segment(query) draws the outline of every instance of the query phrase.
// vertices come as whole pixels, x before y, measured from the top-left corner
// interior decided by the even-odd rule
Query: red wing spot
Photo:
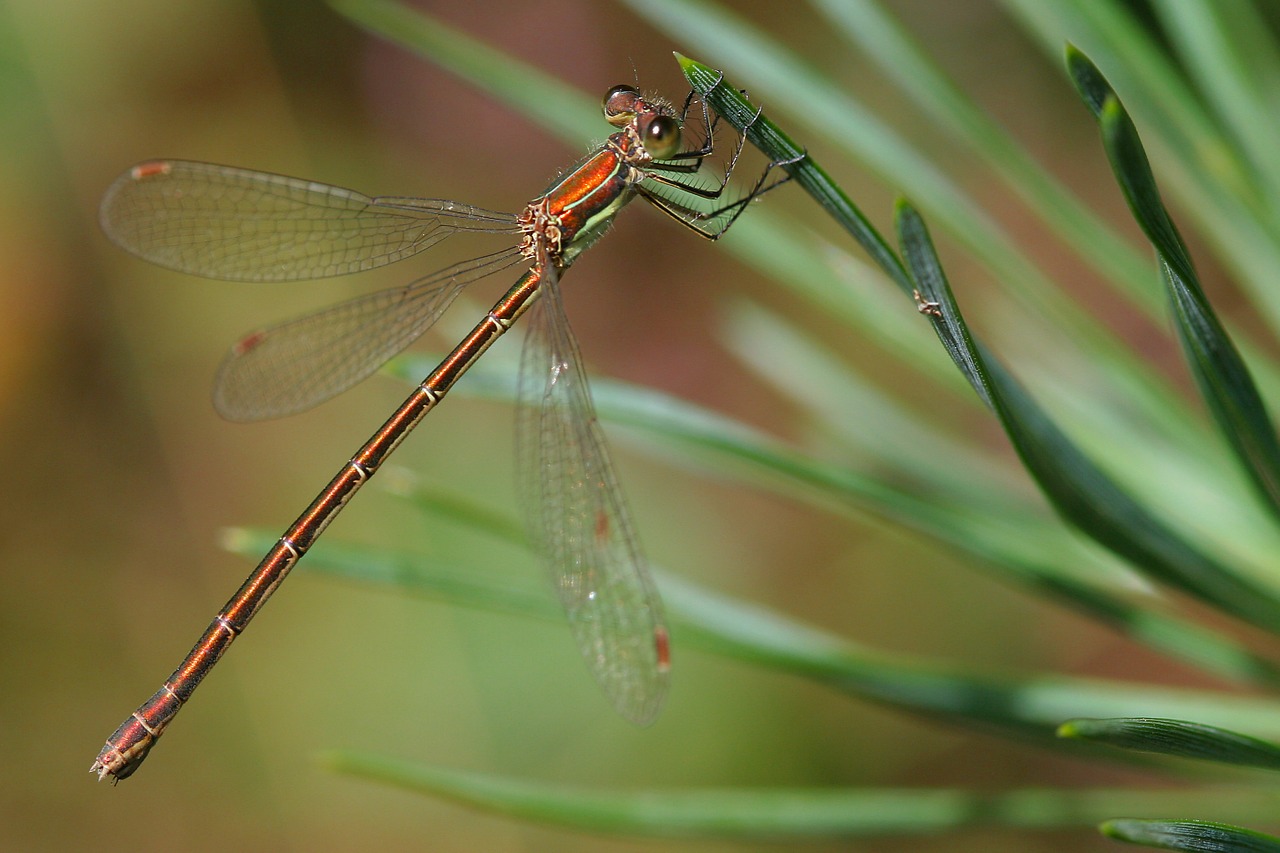
[[[654,645],[656,654],[658,671],[662,672],[666,672],[670,670],[670,644],[668,632],[664,626],[658,625],[654,630]]]
[[[237,356],[243,356],[261,344],[266,337],[265,332],[254,332],[247,335],[233,346],[233,354]]]
[[[162,161],[152,161],[137,165],[131,171],[131,177],[135,180],[140,180],[157,176],[166,175],[170,173],[172,169],[172,165],[168,162]]]
[[[595,527],[595,537],[598,545],[603,546],[607,541],[610,531],[610,524],[608,516],[604,511],[599,511],[596,516]]]

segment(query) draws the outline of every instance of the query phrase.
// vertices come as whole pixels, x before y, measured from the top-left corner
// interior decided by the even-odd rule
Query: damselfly
[[[547,560],[573,633],[596,679],[621,715],[642,726],[654,720],[666,691],[671,658],[662,605],[644,562],[597,423],[576,344],[562,309],[558,278],[601,235],[621,208],[638,195],[706,238],[716,239],[766,187],[767,169],[745,197],[723,205],[719,201],[743,146],[740,139],[717,187],[690,182],[714,148],[715,123],[700,100],[706,134],[702,146],[682,151],[682,128],[694,99],[688,97],[681,112],[624,84],[608,91],[602,107],[616,132],[517,214],[499,213],[448,200],[367,196],[325,184],[204,163],[154,160],[131,168],[112,185],[102,202],[101,224],[112,241],[146,260],[186,273],[239,281],[285,281],[339,275],[375,268],[420,253],[456,232],[480,232],[507,236],[516,245],[442,270],[403,287],[366,295],[311,315],[247,335],[232,348],[217,377],[214,401],[219,412],[233,421],[271,418],[306,410],[359,382],[429,329],[466,285],[511,266],[528,265],[521,277],[327,485],[260,562],[166,683],[112,734],[91,768],[101,779],[131,776],[211,668],[360,486],[487,348],[529,308],[533,315],[519,370],[518,454],[523,495],[534,539]]]

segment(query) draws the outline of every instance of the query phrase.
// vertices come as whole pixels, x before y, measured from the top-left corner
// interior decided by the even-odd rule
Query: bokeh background
[[[96,204],[114,177],[137,160],[161,156],[222,162],[313,178],[378,194],[447,197],[514,211],[595,140],[570,149],[431,65],[364,34],[327,7],[309,2],[9,0],[0,6],[0,449],[6,474],[0,508],[0,848],[131,850],[663,850],[685,845],[584,837],[496,818],[330,774],[313,760],[326,747],[357,747],[442,765],[585,787],[754,786],[1024,786],[1106,781],[1096,767],[843,699],[808,684],[678,649],[672,697],[657,726],[640,732],[614,716],[585,671],[564,628],[402,599],[298,574],[239,642],[137,776],[112,790],[86,773],[104,738],[169,672],[250,567],[218,547],[218,531],[235,524],[282,529],[406,392],[382,376],[307,415],[248,427],[221,422],[207,401],[213,372],[227,345],[248,329],[460,260],[449,252],[352,279],[269,286],[209,282],[153,268],[111,247],[96,227]],[[1000,667],[1121,675],[1162,665],[1117,647],[1097,628],[988,581],[898,532],[833,518],[653,460],[619,437],[614,452],[651,557],[682,575],[881,648]],[[592,372],[656,386],[794,440],[803,434],[784,405],[726,355],[710,332],[725,301],[740,293],[777,306],[768,284],[639,204],[566,280],[568,307]],[[887,3],[948,68],[1055,170],[1129,229],[1088,120],[1059,73],[989,1]],[[673,42],[613,3],[532,0],[524,3],[424,3],[433,13],[593,94],[624,81],[682,96]],[[511,409],[499,404],[452,397],[396,455],[393,464],[506,512],[513,508]],[[816,19],[779,2],[734,4],[909,130],[924,130],[919,117],[898,114],[870,71]],[[327,536],[409,549],[460,549],[407,512],[374,481]],[[1032,836],[980,831],[927,843],[912,838],[858,843],[862,850],[1073,850],[1106,844],[1086,831]],[[835,176],[886,231],[893,190],[850,172]],[[825,227],[803,198],[783,190],[767,201]],[[519,556],[472,549],[467,558],[540,570]],[[993,214],[1018,222],[1011,203],[986,189]],[[501,359],[518,353],[516,335],[498,344]],[[851,362],[860,358],[858,342],[838,341]],[[795,319],[822,328],[821,318],[797,308]]]

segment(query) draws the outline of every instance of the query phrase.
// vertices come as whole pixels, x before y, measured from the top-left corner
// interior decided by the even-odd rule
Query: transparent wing
[[[595,415],[575,342],[562,309],[558,282],[549,275],[533,307],[520,369],[517,450],[522,497],[532,533],[548,564],[576,640],[596,680],[622,716],[639,725],[649,724],[656,716],[666,693],[669,665],[667,635],[661,603],[642,555]]]
[[[172,269],[213,278],[261,282],[321,278],[375,268],[417,254],[457,231],[519,233],[514,217],[447,200],[400,198],[372,198],[343,188],[272,174],[204,163],[172,160],[141,163],[119,177],[106,192],[100,211],[102,229],[117,245],[147,260]]]
[[[222,416],[235,421],[261,420],[304,411],[346,390],[369,375],[431,327],[466,285],[500,270],[527,261],[515,246],[497,253],[456,265],[402,287],[368,294],[297,319],[246,335],[226,356],[215,381],[214,406]]]

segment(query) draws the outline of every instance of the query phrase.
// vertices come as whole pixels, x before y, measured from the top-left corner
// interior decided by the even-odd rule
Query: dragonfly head
[[[608,91],[603,102],[603,109],[606,120],[612,125],[619,128],[632,127],[639,142],[652,159],[660,160],[667,159],[679,151],[681,143],[681,127],[670,106],[663,101],[648,101],[633,87],[623,84],[615,86]]]

